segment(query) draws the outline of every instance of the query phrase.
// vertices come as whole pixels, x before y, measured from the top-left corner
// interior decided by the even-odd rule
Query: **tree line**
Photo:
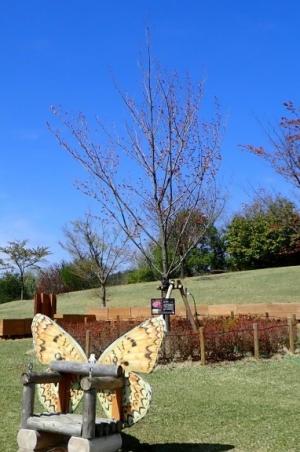
[[[110,234],[107,226],[89,214],[84,219],[73,221],[64,231],[65,241],[60,244],[68,251],[71,258],[69,262],[62,262],[41,268],[37,265],[51,252],[47,247],[28,248],[27,241],[11,242],[0,250],[4,257],[2,261],[2,276],[0,280],[0,302],[33,297],[34,291],[61,293],[92,288],[97,288],[101,305],[106,307],[107,299],[107,286],[159,280],[161,275],[153,269],[163,267],[161,249],[156,246],[149,247],[148,254],[155,265],[150,266],[148,260],[141,254],[134,256],[125,242],[117,241],[117,231]],[[192,228],[185,233],[179,247],[176,246],[177,237],[171,242],[168,252],[174,261],[180,260],[181,264],[170,276],[175,277],[183,277],[227,271],[243,270],[300,264],[300,214],[293,202],[284,197],[261,194],[256,196],[252,202],[244,206],[239,213],[234,215],[226,227],[218,228],[214,224],[209,226],[200,241],[185,255],[185,259],[181,261],[180,256],[193,238],[197,229],[202,227],[205,220],[199,212],[193,212],[194,223]],[[179,212],[176,222],[184,222],[187,212]]]

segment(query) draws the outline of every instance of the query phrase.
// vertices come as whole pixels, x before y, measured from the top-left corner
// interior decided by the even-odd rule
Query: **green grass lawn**
[[[276,303],[283,302],[300,302],[300,266],[227,273],[189,278],[184,280],[184,284],[193,294],[198,304],[248,303],[272,302]],[[108,291],[109,300],[108,305],[112,307],[135,306],[148,306],[150,298],[160,295],[155,282],[110,287]],[[58,299],[58,313],[85,313],[91,308],[99,307],[99,300],[96,289],[89,290],[60,295]],[[22,302],[18,301],[0,304],[0,318],[12,318],[33,317],[33,305],[31,300]],[[178,297],[178,292],[174,291],[174,295]]]
[[[154,399],[148,417],[133,427],[126,430],[125,441],[127,451],[186,452],[223,451],[229,450],[240,451],[250,451],[295,452],[300,450],[300,398],[300,355],[275,358],[258,362],[247,360],[236,363],[202,367],[197,362],[157,368],[155,372],[145,378],[153,385]],[[0,356],[2,364],[0,368],[0,452],[16,452],[16,435],[19,423],[21,394],[20,375],[33,356],[24,354],[33,347],[30,339],[0,341]]]

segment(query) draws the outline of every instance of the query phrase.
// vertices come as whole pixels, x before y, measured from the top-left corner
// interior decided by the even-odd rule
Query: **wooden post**
[[[188,317],[189,320],[191,324],[193,332],[197,332],[197,326],[193,315],[190,307],[188,301],[187,295],[181,283],[178,286],[178,288],[182,297],[186,310]]]
[[[21,428],[26,429],[27,427],[27,421],[29,417],[33,415],[34,403],[35,386],[33,382],[28,384],[24,384],[23,387],[22,409],[21,424]]]
[[[121,316],[117,315],[116,323],[117,335],[119,338],[120,334],[120,317]]]
[[[234,311],[231,311],[231,315],[230,313],[231,319],[234,319],[235,315],[234,317]]]
[[[61,380],[58,387],[59,404],[61,413],[68,413],[70,408],[70,389],[72,381],[72,375],[66,373]]]
[[[266,312],[265,315],[266,319],[270,318],[269,317],[269,312]]]
[[[41,294],[42,313],[43,314],[51,318],[52,308],[51,304],[50,297],[48,294],[44,293]]]
[[[40,293],[36,293],[34,299],[34,317],[37,314],[42,312],[41,298],[41,294]]]
[[[200,352],[201,364],[204,365],[206,364],[205,351],[205,344],[204,331],[204,327],[200,327],[199,330],[200,349]]]
[[[172,353],[171,340],[170,336],[168,332],[167,331],[164,337],[163,346],[164,359],[167,360],[172,359]]]
[[[91,351],[91,334],[90,330],[86,330],[85,345],[85,351],[87,358],[89,358]]]
[[[87,391],[84,391],[84,400],[82,420],[82,437],[86,439],[91,439],[95,438],[95,428],[96,406],[96,396],[97,394],[96,389],[93,388]]]
[[[50,296],[50,301],[52,314],[51,318],[53,319],[55,314],[56,314],[57,308],[57,298],[55,293],[51,293]]]
[[[256,323],[255,323],[253,325],[253,330],[254,348],[254,356],[257,360],[258,359],[260,358],[259,347],[258,328],[258,324]]]
[[[295,353],[295,349],[294,332],[294,323],[292,318],[288,318],[288,322],[289,338],[289,346],[290,352],[294,354]]]

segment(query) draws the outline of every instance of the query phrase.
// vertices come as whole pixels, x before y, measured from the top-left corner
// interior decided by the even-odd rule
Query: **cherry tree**
[[[111,222],[117,225],[145,258],[149,265],[163,280],[167,280],[180,266],[192,248],[199,242],[206,232],[204,228],[194,227],[194,236],[182,253],[171,253],[170,248],[184,249],[179,245],[195,220],[194,211],[200,211],[206,220],[205,224],[208,228],[220,214],[220,206],[218,192],[216,186],[216,178],[221,159],[220,148],[223,131],[222,117],[216,102],[212,117],[206,120],[203,111],[204,88],[202,83],[196,84],[187,77],[182,79],[176,73],[168,74],[162,73],[158,65],[154,64],[148,48],[147,62],[142,71],[142,82],[141,95],[138,100],[119,90],[120,97],[127,112],[127,119],[121,134],[108,129],[97,118],[97,130],[90,128],[85,114],[80,114],[75,118],[57,108],[51,108],[58,121],[59,126],[49,125],[60,145],[77,161],[82,165],[89,175],[88,181],[80,183],[80,190],[97,200]],[[161,254],[161,264],[157,265],[149,251],[152,247],[159,247]],[[176,219],[181,211],[187,212],[180,225]]]

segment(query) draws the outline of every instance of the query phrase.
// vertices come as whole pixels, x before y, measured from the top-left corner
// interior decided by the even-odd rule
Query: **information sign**
[[[155,299],[151,299],[151,311],[152,315],[160,315],[165,314],[174,315],[175,313],[175,299],[173,298],[153,298]]]

